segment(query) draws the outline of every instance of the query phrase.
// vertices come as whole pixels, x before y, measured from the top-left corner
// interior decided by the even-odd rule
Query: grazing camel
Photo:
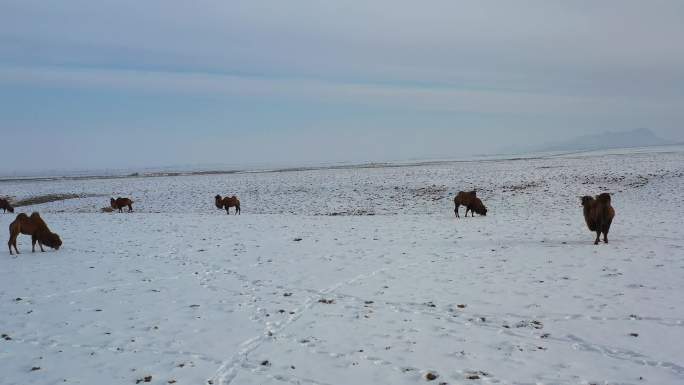
[[[57,250],[61,247],[62,243],[59,235],[50,231],[48,227],[37,212],[33,212],[30,217],[23,213],[18,214],[15,220],[9,225],[10,237],[8,244],[10,255],[12,255],[12,245],[18,255],[20,253],[17,248],[17,238],[19,234],[31,235],[32,239],[32,252],[35,252],[35,245],[37,241],[41,251],[44,252],[43,245],[50,247]]]
[[[110,200],[110,204],[112,208],[117,209],[120,211],[118,212],[123,212],[123,207],[128,207],[128,212],[132,212],[132,206],[133,202],[131,199],[127,198],[117,197],[116,199],[112,198]]]
[[[462,205],[466,206],[466,211],[465,215],[467,218],[468,211],[471,211],[471,216],[474,216],[474,213],[477,213],[481,215],[486,216],[487,210],[480,199],[476,195],[476,190],[466,192],[460,191],[454,199],[455,208],[454,210],[456,217],[460,217],[458,211],[460,206]]]
[[[9,201],[3,198],[0,198],[0,208],[6,213],[8,210],[10,213],[14,213],[14,209],[9,202]]]
[[[240,214],[240,200],[236,196],[226,197],[221,198],[221,195],[215,195],[215,204],[218,209],[225,209],[227,214],[229,214],[229,207],[235,207],[235,215]]]

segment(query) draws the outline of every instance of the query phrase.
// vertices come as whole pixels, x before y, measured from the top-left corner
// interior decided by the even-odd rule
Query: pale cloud
[[[410,1],[406,0],[350,1],[318,0],[314,1],[134,0],[73,1],[4,0],[0,28],[0,130],[11,132],[15,140],[58,142],[68,135],[67,149],[74,165],[85,155],[104,165],[118,160],[106,151],[89,152],[79,147],[98,148],[97,138],[112,130],[173,131],[173,140],[167,135],[146,136],[149,145],[174,147],[174,151],[151,152],[138,163],[178,159],[222,162],[235,152],[220,152],[222,137],[243,136],[241,158],[293,158],[325,161],[327,152],[315,147],[341,143],[354,148],[349,157],[362,161],[380,153],[389,158],[460,154],[465,151],[488,152],[519,141],[544,141],[580,134],[647,127],[670,139],[684,141],[684,23],[684,2],[677,0],[638,1],[634,0]],[[451,150],[449,141],[459,142],[467,132],[470,147]],[[381,151],[373,145],[373,138],[392,143]],[[292,137],[291,152],[277,146]],[[5,164],[16,154],[4,152],[0,159]],[[204,142],[196,138],[215,134],[215,142]],[[195,143],[192,152],[183,143]]]
[[[541,115],[568,114],[598,116],[637,111],[641,114],[665,114],[682,115],[683,99],[665,100],[652,100],[645,98],[579,96],[528,92],[464,90],[446,87],[411,86],[334,82],[297,78],[293,79],[263,78],[206,73],[85,69],[0,67],[0,84],[66,88],[119,89],[138,93],[157,94],[161,93],[211,95],[226,95],[250,98],[267,98],[322,101],[334,104],[338,103],[387,106],[397,108],[433,111],[468,112],[499,114],[518,114]]]

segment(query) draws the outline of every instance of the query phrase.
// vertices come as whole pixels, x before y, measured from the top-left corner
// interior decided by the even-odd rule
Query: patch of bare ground
[[[413,196],[417,198],[421,198],[435,201],[443,199],[446,197],[447,187],[443,185],[433,185],[435,184],[425,187],[415,188],[409,189],[409,193]]]
[[[556,165],[552,166],[550,165],[546,165],[548,166],[540,166],[536,168],[541,169],[551,169],[560,168],[564,168],[565,166]]]
[[[348,210],[336,212],[332,212],[325,215],[332,216],[372,216],[376,214],[372,210],[360,209],[351,209],[353,210]]]
[[[102,196],[97,194],[47,194],[41,195],[34,196],[19,200],[13,200],[12,202],[13,206],[18,207],[27,206],[71,199],[88,198],[86,197]]]
[[[633,188],[638,188],[647,185],[651,180],[658,179],[679,178],[684,177],[684,171],[680,170],[670,171],[661,170],[643,175],[639,174],[628,173],[623,175],[595,175],[585,176],[584,180],[580,182],[583,185],[599,185],[603,186],[610,185],[615,185]]]
[[[525,182],[520,184],[510,185],[503,185],[502,188],[503,192],[518,192],[538,187],[542,184],[538,181],[532,181],[530,182]]]

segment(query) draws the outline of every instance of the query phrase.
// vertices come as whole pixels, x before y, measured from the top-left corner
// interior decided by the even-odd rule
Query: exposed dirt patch
[[[502,186],[502,190],[505,192],[517,192],[530,189],[535,188],[540,186],[540,182],[534,181],[530,182],[528,182],[520,184],[514,185],[506,185]]]
[[[442,185],[434,185],[425,187],[409,189],[409,191],[414,197],[419,198],[431,200],[436,200],[445,199],[447,191],[447,187]]]
[[[425,376],[426,380],[431,381],[432,381],[438,378],[439,376],[436,374],[432,372],[427,372]]]
[[[351,209],[353,210],[348,210],[344,211],[334,212],[326,214],[326,215],[331,216],[372,216],[376,214],[371,210],[361,209]]]
[[[675,170],[671,171],[665,170],[656,170],[658,171],[646,174],[640,174],[629,172],[622,175],[592,175],[584,176],[584,180],[580,182],[583,185],[599,185],[603,189],[607,189],[606,185],[613,185],[622,186],[630,188],[639,188],[647,185],[652,180],[675,178],[679,178],[684,177],[684,171],[680,170]]]
[[[71,199],[87,198],[88,197],[102,196],[104,195],[92,194],[47,194],[45,195],[40,195],[14,201],[12,201],[13,206],[17,207],[28,206]]]

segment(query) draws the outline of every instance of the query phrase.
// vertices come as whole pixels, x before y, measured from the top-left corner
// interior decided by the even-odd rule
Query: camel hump
[[[611,197],[609,193],[602,193],[598,195],[597,200],[598,200],[605,203],[610,203],[611,201]]]
[[[33,212],[30,217],[30,220],[36,224],[41,224],[45,227],[45,223],[38,212]]]
[[[473,191],[459,191],[455,199],[467,199],[476,198],[476,190],[471,190]]]
[[[24,213],[19,213],[16,218],[17,220],[22,219],[29,219],[28,215]]]

